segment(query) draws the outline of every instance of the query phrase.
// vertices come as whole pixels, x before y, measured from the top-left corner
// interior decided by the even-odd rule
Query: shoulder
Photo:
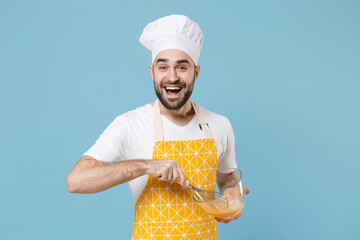
[[[127,122],[128,124],[132,124],[137,122],[140,121],[147,121],[152,118],[152,108],[151,104],[147,104],[134,109],[120,115],[115,118],[114,122],[118,123],[122,123]]]
[[[111,132],[122,135],[126,132],[133,131],[131,130],[135,128],[138,126],[142,126],[146,125],[151,124],[152,114],[152,107],[149,103],[145,105],[117,116],[108,126],[105,130],[105,132]]]
[[[145,135],[151,138],[153,133],[152,128],[153,130],[153,108],[150,104],[146,104],[135,109],[131,110],[116,117],[110,125],[109,129],[112,133],[112,134],[122,138],[127,140],[125,141],[130,141],[133,139],[138,139]]]

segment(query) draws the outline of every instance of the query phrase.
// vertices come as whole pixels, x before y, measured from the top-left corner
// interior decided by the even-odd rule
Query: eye
[[[166,67],[165,66],[161,66],[160,65],[159,70],[166,70]]]
[[[182,66],[181,67],[180,65],[179,70],[184,71],[186,70],[186,67]]]

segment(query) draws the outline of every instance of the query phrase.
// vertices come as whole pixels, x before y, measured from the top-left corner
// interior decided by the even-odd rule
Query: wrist
[[[143,159],[144,160],[140,160],[140,168],[143,175],[148,175],[149,171],[149,161],[151,160],[147,160]]]

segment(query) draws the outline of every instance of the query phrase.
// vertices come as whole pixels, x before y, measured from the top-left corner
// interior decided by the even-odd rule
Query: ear
[[[149,64],[149,68],[152,80],[154,81],[153,70],[153,68],[151,64]]]
[[[197,65],[195,68],[195,81],[196,81],[199,75],[200,71],[200,65]]]

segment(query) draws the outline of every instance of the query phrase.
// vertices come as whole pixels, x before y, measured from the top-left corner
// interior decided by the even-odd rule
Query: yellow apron
[[[216,228],[216,220],[199,207],[192,196],[192,190],[183,188],[178,184],[161,181],[154,177],[149,176],[146,186],[135,204],[135,216],[132,236],[132,240],[159,239],[207,239],[218,239]],[[193,104],[194,109],[205,137],[204,139],[181,141],[164,141],[161,117],[158,99],[154,105],[154,120],[155,140],[153,152],[153,159],[176,159],[179,164],[185,172],[186,179],[191,184],[205,190],[214,190],[216,182],[217,156],[217,151],[215,141],[206,122]]]

